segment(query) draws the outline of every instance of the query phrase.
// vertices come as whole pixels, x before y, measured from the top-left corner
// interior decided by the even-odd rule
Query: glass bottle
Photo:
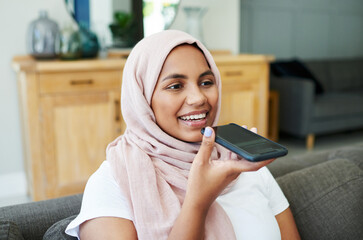
[[[57,57],[57,53],[56,49],[57,41],[59,41],[59,29],[58,24],[54,21],[48,18],[47,10],[40,10],[39,13],[39,18],[31,22],[28,28],[27,39],[27,52],[34,57],[40,59],[49,59]]]

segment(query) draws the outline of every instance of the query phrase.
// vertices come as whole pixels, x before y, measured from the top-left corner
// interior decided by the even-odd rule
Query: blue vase
[[[100,47],[99,42],[97,36],[86,27],[84,25],[80,24],[79,28],[81,43],[82,55],[81,53],[82,58],[93,58],[98,56],[98,54]]]
[[[70,23],[64,26],[61,31],[60,37],[59,50],[59,57],[63,60],[75,60],[81,58],[82,54],[82,48],[80,32]]]

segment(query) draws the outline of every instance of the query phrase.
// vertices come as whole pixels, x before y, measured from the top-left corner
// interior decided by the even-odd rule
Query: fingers
[[[239,166],[241,171],[245,172],[256,171],[265,166],[269,164],[276,159],[268,159],[270,160],[266,160],[257,162],[250,162],[246,160],[246,164],[243,166]]]
[[[255,133],[257,134],[257,128],[256,127],[252,127],[250,130]]]
[[[206,127],[204,133],[202,141],[201,146],[196,157],[197,161],[206,162],[208,163],[212,152],[214,147],[215,135],[214,130],[210,127]]]
[[[268,159],[270,160],[266,160],[258,162],[250,169],[248,170],[251,171],[256,171],[265,166],[266,166],[275,160],[276,159]]]
[[[220,161],[216,160],[211,162],[214,164],[222,164],[229,167],[229,172],[232,173],[250,172],[259,170],[261,168],[269,164],[276,159],[271,159],[263,161],[255,162],[251,162],[247,160],[243,159],[240,160],[230,160]]]
[[[257,134],[257,128],[255,127],[253,127],[249,130]],[[243,128],[248,129],[247,125],[242,125]]]

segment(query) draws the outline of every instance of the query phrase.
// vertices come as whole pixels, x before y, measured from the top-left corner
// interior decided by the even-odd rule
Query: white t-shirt
[[[275,216],[289,207],[288,202],[277,183],[267,168],[264,167],[255,172],[245,172],[240,175],[232,188],[226,193],[218,197],[216,201],[221,205],[231,220],[237,239],[261,239],[266,239],[270,240],[277,239],[281,239],[280,232]],[[79,215],[67,226],[66,233],[79,239],[79,225],[88,220],[99,217],[118,217],[133,220],[133,215],[126,199],[121,192],[118,184],[112,176],[111,169],[109,162],[104,161],[96,172],[92,175],[88,181],[84,192],[81,209]]]

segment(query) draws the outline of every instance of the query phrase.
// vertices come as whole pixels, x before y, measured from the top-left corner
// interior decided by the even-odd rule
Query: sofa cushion
[[[77,215],[75,215],[61,220],[53,224],[46,232],[43,238],[43,240],[47,240],[62,239],[78,239],[75,237],[70,236],[65,233],[65,230],[69,223],[76,218]]]
[[[294,155],[290,157],[290,155],[283,157],[277,159],[268,165],[267,166],[270,171],[275,178],[279,177],[291,172],[296,171],[319,164],[327,161],[336,159],[338,158],[347,159],[352,162],[356,165],[363,171],[363,142],[355,144],[337,148],[338,149],[333,149],[318,151],[310,152],[310,151],[303,154]]]
[[[338,59],[334,60],[326,61],[329,66],[329,74],[331,77],[330,82],[331,80],[332,90],[339,91],[359,89],[363,89],[363,59]]]
[[[329,72],[329,64],[327,64],[327,60],[306,60],[308,61],[304,61],[304,62],[306,66],[313,74],[318,80],[319,78],[319,83],[323,86],[324,92],[331,91],[332,91],[333,88],[331,82],[331,78]]]
[[[26,239],[42,239],[44,235],[48,228],[58,221],[72,215],[78,214],[81,206],[82,194],[81,194],[41,201],[33,202],[22,204],[10,206],[2,207],[0,209],[0,216],[5,219],[14,222],[19,228],[25,240]]]
[[[348,159],[356,165],[362,170],[363,170],[363,142],[349,146],[343,147],[332,151],[328,151],[328,157],[327,155],[328,160],[330,160],[340,158]]]
[[[276,178],[283,176],[288,173],[300,170],[309,167],[325,162],[328,160],[328,153],[325,151],[320,151],[318,152],[301,154],[290,157],[289,155],[277,159],[268,165],[267,166],[273,176]]]
[[[359,58],[355,59],[354,58],[350,59],[336,59],[314,60],[308,60],[304,62],[307,67],[314,75],[319,81],[323,85],[324,91],[339,91],[359,89],[363,89],[363,59]]]
[[[321,118],[340,117],[338,116],[345,117],[349,117],[352,115],[363,115],[363,88],[361,91],[347,92],[326,92],[325,94],[317,96],[315,102],[313,113],[313,118]]]
[[[324,92],[323,86],[322,86],[318,80],[313,74],[300,60],[296,59],[292,60],[286,61],[277,61],[270,64],[271,68],[271,71],[275,76],[280,77],[293,77],[307,79],[311,80],[314,83],[315,87],[315,92],[316,94],[320,94]]]
[[[14,222],[2,219],[0,219],[0,239],[5,239],[18,240],[22,240],[24,239],[20,231],[18,226]]]
[[[344,159],[335,159],[314,166],[290,173],[276,179],[288,200],[300,233],[302,239],[363,239],[363,173],[361,169],[351,161]]]

